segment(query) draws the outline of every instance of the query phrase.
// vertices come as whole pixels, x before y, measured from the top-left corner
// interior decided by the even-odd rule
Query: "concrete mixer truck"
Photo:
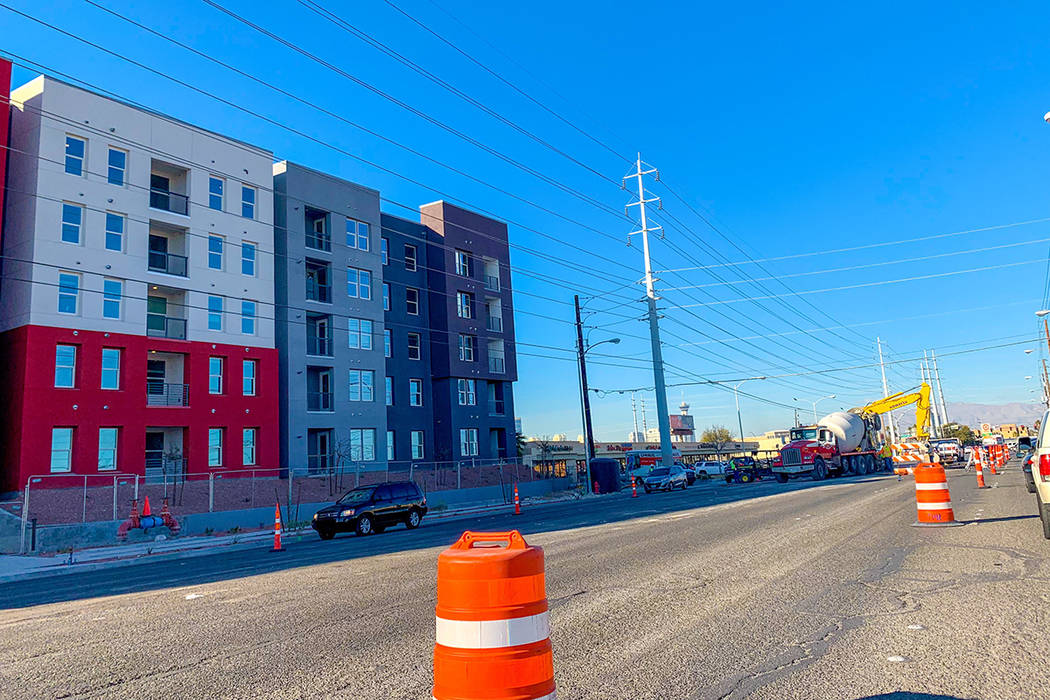
[[[880,448],[881,414],[915,403],[917,436],[920,441],[927,441],[930,409],[929,397],[930,387],[924,382],[914,393],[901,392],[846,412],[834,412],[822,418],[814,425],[798,426],[791,429],[790,441],[782,447],[772,469],[778,481],[785,482],[790,478],[808,474],[816,481],[832,475],[853,474],[865,474],[883,470],[884,466],[878,455]]]

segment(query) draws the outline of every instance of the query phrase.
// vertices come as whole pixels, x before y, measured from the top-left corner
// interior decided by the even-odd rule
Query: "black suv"
[[[355,531],[358,535],[369,535],[375,532],[383,532],[385,528],[403,522],[410,530],[418,527],[428,510],[424,494],[414,482],[389,482],[350,490],[334,504],[326,507],[314,514],[312,526],[323,540],[332,539],[337,532]]]

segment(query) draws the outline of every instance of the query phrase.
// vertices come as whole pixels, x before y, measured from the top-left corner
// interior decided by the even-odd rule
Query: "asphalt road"
[[[282,555],[251,550],[0,585],[0,697],[336,698],[430,698],[436,556],[465,529],[518,529],[545,550],[559,698],[1050,698],[1050,542],[1043,540],[1032,497],[1015,466],[978,492],[972,472],[948,473],[957,517],[969,523],[957,528],[915,529],[914,491],[910,481],[887,477],[731,486],[712,484],[678,493],[596,499],[462,522],[427,525],[414,533],[399,529],[368,538],[293,542]]]

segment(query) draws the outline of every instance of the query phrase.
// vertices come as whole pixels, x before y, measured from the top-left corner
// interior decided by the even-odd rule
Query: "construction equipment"
[[[791,441],[781,448],[779,459],[774,461],[773,470],[778,480],[784,482],[790,477],[811,474],[813,479],[820,480],[828,476],[848,473],[863,474],[882,470],[884,466],[877,456],[880,446],[878,434],[882,427],[880,415],[914,403],[916,407],[916,423],[917,439],[927,441],[930,416],[930,386],[923,382],[917,390],[910,393],[900,392],[846,412],[832,412],[813,425],[799,426],[791,429]]]

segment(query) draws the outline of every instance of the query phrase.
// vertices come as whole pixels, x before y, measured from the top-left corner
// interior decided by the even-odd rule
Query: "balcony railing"
[[[151,188],[150,193],[150,208],[163,210],[182,215],[186,215],[188,211],[188,196],[156,188]]]
[[[489,399],[489,414],[495,416],[501,416],[505,415],[505,404],[504,400],[496,399]]]
[[[327,233],[322,234],[311,231],[307,231],[305,235],[305,244],[307,248],[328,252],[331,250],[331,236]]]
[[[327,303],[331,303],[331,286],[328,284],[323,284],[313,281],[308,278],[306,284],[306,296],[307,300],[318,302]]]
[[[327,337],[311,336],[307,336],[307,354],[318,356],[332,356],[332,343],[331,339]]]
[[[494,275],[490,275],[486,274],[484,277],[484,286],[486,290],[495,291],[500,291],[500,280],[498,276]]]
[[[488,364],[490,373],[502,374],[505,373],[505,361],[504,357],[489,357]]]
[[[165,316],[157,314],[147,314],[146,325],[147,336],[182,340],[186,339],[187,322],[185,319]]]
[[[159,380],[146,380],[147,406],[153,406],[184,407],[188,406],[189,388],[187,384],[169,383]]]
[[[492,332],[502,332],[503,328],[502,320],[502,316],[488,316],[486,323],[486,329]]]
[[[148,252],[148,269],[151,271],[186,277],[188,268],[188,258],[185,256],[155,251]]]
[[[334,453],[324,453],[314,454],[312,453],[308,455],[308,470],[311,474],[328,472],[334,466]]]
[[[330,392],[308,392],[307,397],[307,411],[328,412],[333,411],[333,394]]]

